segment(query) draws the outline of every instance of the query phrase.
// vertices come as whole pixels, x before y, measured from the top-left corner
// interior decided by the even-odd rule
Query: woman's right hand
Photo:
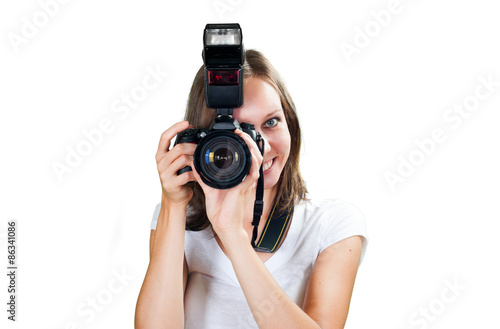
[[[160,140],[156,157],[157,167],[162,186],[162,199],[172,204],[187,204],[192,197],[193,193],[192,188],[184,185],[190,181],[195,181],[192,171],[185,172],[177,176],[177,171],[187,166],[191,163],[197,145],[192,143],[179,143],[169,150],[171,140],[180,132],[190,127],[188,121],[183,121],[175,124],[166,130],[162,135]]]

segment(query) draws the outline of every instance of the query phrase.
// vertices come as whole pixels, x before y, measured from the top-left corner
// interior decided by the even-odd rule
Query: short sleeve
[[[324,206],[325,208],[321,215],[320,251],[320,253],[325,249],[339,241],[349,237],[358,235],[362,237],[363,242],[360,263],[363,260],[368,241],[366,222],[363,214],[358,208],[351,204],[340,200],[329,200]]]
[[[156,205],[153,215],[151,225],[151,229],[154,230],[156,229],[158,219],[161,206],[161,203],[160,203]]]

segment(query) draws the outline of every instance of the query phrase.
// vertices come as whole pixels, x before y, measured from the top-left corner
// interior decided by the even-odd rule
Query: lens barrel
[[[223,189],[227,189],[235,186],[242,182],[250,170],[251,164],[251,153],[245,141],[239,136],[233,132],[221,130],[219,131],[213,131],[200,141],[194,155],[194,163],[195,167],[205,184],[214,188]]]

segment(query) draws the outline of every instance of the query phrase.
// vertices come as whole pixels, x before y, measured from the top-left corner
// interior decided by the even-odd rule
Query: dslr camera
[[[253,125],[248,123],[239,123],[236,119],[232,118],[233,108],[241,107],[243,103],[243,74],[244,52],[241,29],[239,24],[207,24],[204,30],[204,48],[202,54],[205,66],[205,91],[207,108],[217,110],[217,116],[208,129],[187,129],[177,134],[175,145],[179,143],[197,143],[193,161],[195,168],[206,185],[219,189],[227,189],[236,186],[242,182],[250,170],[251,164],[251,153],[245,141],[235,133],[235,129],[239,129],[251,136],[256,143],[261,145],[261,152],[263,152],[263,145],[260,135],[255,130]],[[177,171],[179,175],[192,169],[189,165]]]

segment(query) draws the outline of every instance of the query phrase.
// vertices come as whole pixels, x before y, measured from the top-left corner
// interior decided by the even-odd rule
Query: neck
[[[277,194],[277,190],[276,187],[272,187],[274,188],[264,190],[264,195],[263,199],[264,203],[264,207],[262,216],[261,220],[267,220],[268,217],[271,211],[274,206],[275,198]]]

